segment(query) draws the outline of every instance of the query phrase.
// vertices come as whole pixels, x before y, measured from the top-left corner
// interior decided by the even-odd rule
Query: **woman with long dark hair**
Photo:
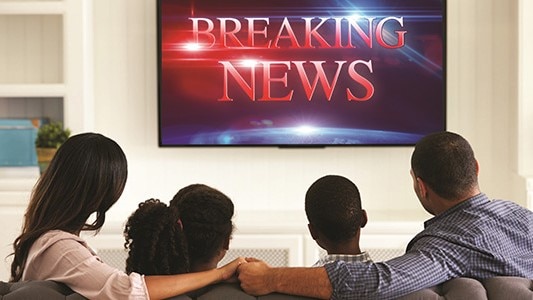
[[[81,231],[97,231],[104,225],[106,211],[118,200],[124,189],[127,177],[127,163],[125,155],[117,143],[101,134],[85,133],[70,137],[59,149],[52,161],[35,186],[26,212],[21,235],[14,241],[14,258],[11,268],[11,281],[42,280],[51,280],[63,283],[76,292],[90,299],[124,299],[128,298],[145,299],[160,299],[182,294],[210,284],[228,279],[233,276],[239,264],[246,261],[241,257],[220,268],[203,272],[162,276],[145,276],[138,273],[128,274],[103,263],[79,236]]]

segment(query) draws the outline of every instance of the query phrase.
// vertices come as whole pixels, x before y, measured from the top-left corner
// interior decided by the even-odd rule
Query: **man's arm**
[[[316,268],[272,268],[262,261],[252,262],[240,265],[238,270],[241,286],[244,291],[252,295],[263,295],[276,292],[322,299],[330,299],[332,294],[332,286],[326,271],[324,267]]]

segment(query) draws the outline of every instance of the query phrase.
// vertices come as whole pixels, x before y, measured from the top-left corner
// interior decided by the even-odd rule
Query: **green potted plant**
[[[58,148],[67,140],[70,135],[70,131],[68,128],[64,128],[62,122],[53,122],[39,126],[37,133],[37,137],[35,142],[37,154],[37,157],[41,173],[45,170],[55,154]]]

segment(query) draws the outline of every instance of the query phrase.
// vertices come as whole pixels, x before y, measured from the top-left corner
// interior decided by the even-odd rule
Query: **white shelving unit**
[[[10,1],[6,2],[0,2],[0,11],[2,15],[32,15],[57,14],[61,14],[65,13],[65,7],[63,1]]]
[[[38,97],[56,97],[61,98],[65,97],[66,89],[64,84],[0,84],[0,96],[3,97],[15,98]]]
[[[37,166],[33,167],[4,167],[0,168],[0,207],[15,206],[26,207],[31,191],[39,176],[39,170]]]
[[[63,123],[74,132],[81,132],[93,129],[94,125],[94,117],[93,80],[92,1],[88,0],[64,0],[62,1],[14,1],[0,2],[0,18],[8,17],[23,19],[28,17],[57,16],[61,18],[62,30],[58,35],[62,38],[62,55],[57,70],[50,71],[60,73],[60,82],[51,83],[45,82],[33,82],[34,80],[18,82],[10,82],[0,81],[0,99],[13,98],[25,99],[30,98],[63,98]],[[27,49],[20,49],[20,55],[24,60]],[[21,60],[21,57],[15,57],[13,61]],[[48,58],[43,56],[40,60],[45,60]],[[22,40],[21,44],[29,44]],[[40,70],[42,74],[47,70]],[[47,40],[46,35],[42,39]],[[11,63],[6,60],[5,64]]]
[[[32,1],[0,0],[0,81],[0,118],[51,117],[63,122],[74,134],[94,129],[93,75],[92,0]],[[24,212],[33,187],[39,176],[38,167],[0,167],[0,257],[4,258],[13,251],[11,244],[20,231]],[[0,280],[9,280],[9,261],[0,264]],[[0,147],[9,147],[9,145],[0,145]]]

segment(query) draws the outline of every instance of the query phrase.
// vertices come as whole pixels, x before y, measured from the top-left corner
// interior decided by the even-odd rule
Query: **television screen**
[[[401,145],[413,145],[427,133],[444,130],[446,121],[445,75],[445,19],[446,1],[439,0],[181,0],[158,0],[158,56],[159,146],[214,146],[231,145],[260,146]]]

